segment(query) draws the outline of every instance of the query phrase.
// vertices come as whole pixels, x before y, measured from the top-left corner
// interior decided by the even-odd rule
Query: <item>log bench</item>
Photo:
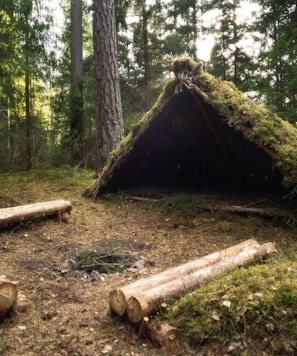
[[[68,223],[72,206],[71,202],[66,200],[54,200],[52,201],[42,202],[20,206],[5,208],[0,209],[0,227],[4,228],[9,226],[21,224],[26,221],[29,221],[47,217],[57,217],[60,223],[61,221]]]

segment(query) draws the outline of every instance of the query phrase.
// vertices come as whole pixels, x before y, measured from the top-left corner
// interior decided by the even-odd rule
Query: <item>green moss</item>
[[[257,136],[262,138],[263,142],[267,145],[272,146],[281,142],[283,138],[284,132],[282,124],[283,123],[279,120],[274,120],[270,117],[268,116],[262,115],[260,111],[256,114],[260,119],[256,121],[253,132],[254,136]]]
[[[171,212],[188,215],[189,216],[196,216],[201,210],[200,205],[199,198],[197,195],[193,194],[185,194],[181,193],[173,196],[166,196],[159,201],[159,206],[160,208],[168,213]]]
[[[217,78],[206,72],[201,72],[195,77],[195,81],[206,93],[211,94],[217,91],[217,89],[221,82],[219,78]]]
[[[226,82],[214,77],[208,73],[202,72],[194,78],[198,85],[206,92],[209,97],[210,103],[219,111],[225,115],[229,125],[242,132],[245,137],[251,141],[257,139],[260,143],[273,149],[275,153],[275,166],[278,167],[283,174],[283,184],[285,188],[291,188],[293,193],[297,188],[297,130],[289,123],[281,119],[267,109],[254,103],[235,87],[233,83]]]
[[[232,346],[235,352],[249,352],[252,345],[262,344],[267,339],[276,339],[280,342],[267,346],[267,354],[284,354],[287,348],[297,351],[297,323],[297,264],[295,255],[295,261],[286,262],[273,260],[267,264],[259,264],[246,268],[239,268],[211,282],[205,284],[189,296],[182,298],[171,307],[166,318],[169,323],[177,327],[180,334],[192,345],[200,348],[205,343],[215,343],[220,345],[222,351],[226,352]]]
[[[216,226],[217,230],[224,233],[229,232],[233,230],[233,223],[228,221],[221,221],[219,222],[218,222]]]

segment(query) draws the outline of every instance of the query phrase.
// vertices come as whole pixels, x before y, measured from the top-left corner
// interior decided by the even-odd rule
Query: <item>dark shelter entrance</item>
[[[213,188],[218,189],[243,189],[270,190],[279,189],[282,177],[279,173],[272,168],[272,158],[255,144],[245,139],[241,133],[233,130],[221,121],[213,108],[202,102],[200,98],[196,98],[188,91],[180,94],[152,124],[143,134],[141,140],[135,143],[134,147],[123,164],[118,183],[121,188],[136,185],[170,185],[203,189]],[[115,172],[114,180],[117,181]],[[196,104],[199,99],[199,106]]]

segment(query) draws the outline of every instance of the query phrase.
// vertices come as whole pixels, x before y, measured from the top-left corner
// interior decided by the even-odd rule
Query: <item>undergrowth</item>
[[[53,199],[59,198],[67,192],[67,196],[76,196],[77,194],[81,195],[91,181],[92,171],[85,169],[81,169],[77,167],[64,166],[59,168],[42,169],[18,172],[9,172],[0,174],[0,208],[5,207],[21,205],[33,202],[41,201],[42,197],[42,190],[46,194],[50,191],[52,194]]]
[[[112,239],[107,247],[98,246],[90,247],[85,247],[75,252],[74,257],[78,263],[78,267],[89,272],[95,270],[101,273],[110,273],[121,272],[125,270],[133,265],[137,259],[137,257],[122,249],[121,244],[116,243]]]
[[[262,350],[264,355],[292,355],[297,353],[297,256],[295,253],[293,261],[285,261],[281,256],[264,264],[256,264],[247,268],[239,268],[215,280],[205,284],[189,296],[184,297],[175,303],[164,318],[178,329],[179,337],[201,351],[202,347],[214,344],[224,353],[229,353],[235,355],[253,355],[255,350]]]

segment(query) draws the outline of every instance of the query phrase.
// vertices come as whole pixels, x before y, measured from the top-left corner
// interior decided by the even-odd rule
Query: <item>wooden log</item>
[[[150,321],[146,327],[145,334],[145,335],[154,345],[158,347],[162,347],[166,346],[171,343],[176,337],[176,332],[177,332],[176,328],[166,323],[162,322],[158,320],[150,320]]]
[[[46,217],[56,216],[60,222],[61,221],[68,220],[72,207],[71,201],[61,200],[54,200],[52,201],[42,202],[20,206],[6,208],[0,209],[0,227],[5,227],[13,225],[21,224],[25,221],[29,221]]]
[[[149,290],[143,290],[139,289],[134,291],[134,296],[129,297],[127,301],[127,315],[129,320],[134,323],[140,322],[144,316],[149,316],[157,312],[161,303],[165,301],[177,299],[177,298],[198,288],[203,282],[211,280],[239,266],[245,265],[253,261],[263,258],[268,254],[276,251],[274,244],[270,242],[259,246],[254,246],[241,251],[236,255],[227,257],[216,263],[205,268],[197,270],[188,275],[183,275],[183,276],[170,281],[167,283],[163,283]]]
[[[16,303],[18,294],[17,282],[9,281],[6,276],[0,276],[0,317],[2,317],[6,315],[14,305]]]
[[[26,296],[22,293],[18,293],[16,304],[16,312],[19,313],[23,313],[27,311],[29,306],[29,304]]]
[[[293,219],[293,215],[287,211],[279,210],[281,209],[271,208],[259,208],[247,206],[238,206],[232,205],[234,206],[211,206],[206,209],[212,212],[216,211],[223,212],[231,213],[246,214],[251,214],[263,216],[268,217],[273,217],[282,218],[286,219],[291,220]]]
[[[139,332],[138,331],[138,336],[141,337],[146,336],[147,332],[147,328],[149,323],[149,317],[144,317],[140,325]]]
[[[122,290],[118,289],[111,291],[110,295],[109,296],[109,305],[111,313],[113,312],[122,317],[125,314],[126,310],[126,299],[125,295]]]
[[[112,291],[109,296],[109,303],[110,307],[117,315],[122,316],[125,314],[127,306],[127,299],[137,293],[141,290],[150,290],[159,285],[164,284],[181,277],[185,275],[188,275],[197,270],[207,267],[225,259],[226,257],[235,256],[240,252],[246,249],[260,246],[258,242],[252,238],[230,247],[203,257],[164,271],[146,278],[140,279],[128,285]]]

